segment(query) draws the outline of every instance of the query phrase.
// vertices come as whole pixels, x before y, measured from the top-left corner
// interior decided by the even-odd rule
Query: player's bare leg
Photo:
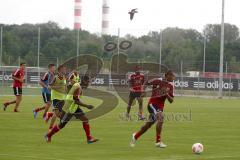
[[[134,133],[131,141],[130,144],[131,147],[134,147],[136,142],[139,137],[143,134],[150,128],[151,128],[151,126],[156,122],[154,121],[149,121],[145,123],[138,132]]]
[[[54,125],[48,132],[45,136],[45,138],[47,142],[51,142],[51,137],[65,127],[65,126],[69,121],[73,115],[73,114],[66,113],[68,114],[64,114],[61,120],[59,125]],[[78,119],[82,121],[83,127],[86,134],[87,139],[87,143],[90,144],[98,141],[99,140],[91,136],[90,127],[90,125],[89,125],[87,117],[84,115],[80,115],[76,117],[78,118]]]
[[[138,120],[144,120],[145,118],[143,114],[143,98],[142,97],[138,97],[137,99],[138,101],[139,107]]]
[[[47,102],[46,104],[41,107],[37,108],[36,107],[33,111],[34,118],[36,118],[38,112],[44,110],[43,117],[46,122],[48,122],[48,121],[53,115],[53,113],[52,112],[48,112],[48,111],[51,106],[51,102]]]
[[[54,112],[54,114],[51,120],[50,126],[47,134],[44,136],[47,142],[51,142],[51,137],[58,132],[63,128],[64,128],[67,123],[68,123],[72,116],[72,114],[63,113],[63,117],[61,117],[62,119],[60,120],[60,124],[56,125],[54,125],[55,122],[57,117],[59,116],[59,119],[61,115],[62,115],[60,111],[57,109],[55,109]]]
[[[35,119],[37,117],[37,113],[45,109],[47,104],[43,105],[42,107],[38,107],[33,110],[33,113]],[[45,117],[45,114],[42,116]]]
[[[164,113],[160,112],[155,116],[157,116],[156,129],[156,146],[162,148],[163,148],[167,147],[168,146],[164,144],[161,140],[161,136],[162,128],[164,120],[163,114]]]
[[[16,102],[16,100],[12,100],[14,101],[6,102],[3,104],[3,110],[6,111],[6,109],[8,106],[9,105],[17,103]]]
[[[58,109],[54,109],[53,112],[53,116],[52,116],[49,128],[50,129],[54,126],[56,119],[61,117],[61,113]]]
[[[131,120],[130,113],[131,109],[134,99],[133,98],[129,98],[128,106],[127,107],[127,111],[125,116],[126,120]]]
[[[16,97],[16,101],[14,109],[14,112],[19,112],[18,109],[20,104],[22,100],[22,95],[17,95]]]
[[[46,124],[48,122],[51,117],[53,117],[54,113],[52,112],[48,112],[48,111],[51,106],[51,102],[47,102],[46,105],[45,110],[43,116],[45,120]]]
[[[53,114],[53,115],[50,122],[49,129],[49,130],[52,129],[53,125],[54,126],[56,119],[57,118],[55,114]]]
[[[78,118],[82,121],[82,123],[86,136],[88,145],[89,144],[90,144],[98,141],[99,140],[91,136],[90,126],[88,122],[88,118],[84,115],[80,115]]]
[[[154,122],[148,121],[150,122],[146,122],[141,128],[135,135],[136,136],[134,136],[136,140],[150,128],[151,128],[151,126],[156,122]]]
[[[42,115],[47,115],[46,114],[51,106],[51,102],[47,102],[45,105],[45,106],[44,114]],[[44,117],[45,117],[46,116],[44,116]]]
[[[8,105],[15,104],[14,112],[15,112],[19,111],[17,109],[22,99],[22,95],[16,95],[16,100],[10,101],[11,102],[6,102],[2,105],[4,105],[4,109],[3,107],[4,111],[6,111],[6,107],[7,109]]]

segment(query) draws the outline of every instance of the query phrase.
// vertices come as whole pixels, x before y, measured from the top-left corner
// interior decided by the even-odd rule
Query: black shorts
[[[42,93],[42,95],[44,103],[52,102],[51,101],[51,94],[47,93]]]
[[[22,88],[17,87],[13,87],[14,95],[16,95],[17,96],[22,95]]]
[[[154,104],[148,104],[148,107],[147,107],[150,114],[149,115],[149,121],[156,121],[157,119],[156,115],[160,112],[163,112],[163,110],[158,107],[153,105]]]
[[[64,100],[53,99],[52,102],[52,104],[53,110],[57,110],[56,109],[60,111],[62,111],[62,109],[64,105]]]
[[[130,99],[140,98],[142,96],[142,92],[130,92],[129,96],[129,100]]]
[[[62,128],[71,120],[73,116],[77,119],[80,119],[81,116],[85,114],[84,113],[82,110],[83,109],[77,108],[78,109],[74,112],[76,113],[67,113],[64,111],[63,110],[61,115],[60,122],[60,126],[59,124],[60,128]]]

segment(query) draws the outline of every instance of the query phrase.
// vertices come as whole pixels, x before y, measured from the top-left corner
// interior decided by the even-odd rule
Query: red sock
[[[47,135],[49,137],[50,137],[56,133],[60,130],[58,126],[56,124],[50,131]]]
[[[40,107],[42,108],[37,108],[36,107],[35,112],[38,112],[46,108],[44,107]]]
[[[143,134],[139,132],[137,132],[134,137],[136,140]]]
[[[161,140],[161,135],[157,133],[156,136],[156,143],[160,142]]]
[[[47,112],[47,116],[50,117],[54,116],[53,115],[53,112]]]
[[[83,128],[84,128],[87,139],[88,140],[90,140],[92,137],[90,131],[90,126],[88,122],[83,122],[82,125],[83,123]]]

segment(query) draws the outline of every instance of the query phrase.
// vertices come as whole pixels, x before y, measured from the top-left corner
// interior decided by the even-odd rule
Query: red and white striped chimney
[[[81,6],[82,0],[75,0],[74,13],[74,29],[82,29],[81,26],[81,22],[82,8],[82,4]]]
[[[108,0],[103,0],[102,9],[102,34],[104,35],[109,34],[109,15],[110,7],[108,5]]]

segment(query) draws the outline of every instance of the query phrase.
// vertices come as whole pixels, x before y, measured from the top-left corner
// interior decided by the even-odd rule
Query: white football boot
[[[135,132],[132,136],[132,138],[130,142],[130,147],[135,147],[135,144],[137,140],[135,138]]]
[[[162,148],[166,148],[168,146],[162,142],[159,142],[155,144],[156,146],[157,147]]]

